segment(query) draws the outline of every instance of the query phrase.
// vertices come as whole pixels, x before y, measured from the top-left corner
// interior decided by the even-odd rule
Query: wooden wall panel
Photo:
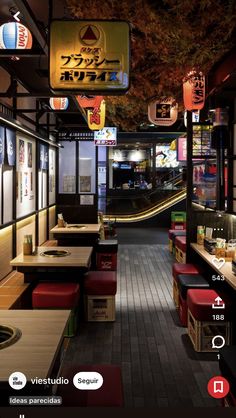
[[[47,240],[47,210],[42,210],[44,211],[39,212],[38,217],[38,221],[39,223],[38,228],[38,232],[39,238],[38,236],[39,242],[38,244],[41,245]]]
[[[56,206],[54,206],[49,208],[49,238],[50,240],[54,239],[53,234],[50,233],[50,230],[55,226],[56,222]]]
[[[16,223],[16,251],[17,255],[21,253],[23,250],[23,245],[24,235],[32,235],[33,239],[33,246],[35,246],[35,215],[34,215]]]
[[[10,226],[1,230],[0,231],[0,243],[1,241],[0,249],[0,280],[4,278],[7,274],[11,272],[12,269],[10,265],[10,262],[12,258],[12,226]]]

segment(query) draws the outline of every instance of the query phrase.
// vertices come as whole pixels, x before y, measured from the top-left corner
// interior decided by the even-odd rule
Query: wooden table
[[[101,224],[67,224],[67,226],[65,227],[60,227],[56,226],[49,231],[54,234],[56,235],[54,236],[58,236],[58,234],[68,235],[69,234],[80,234],[78,235],[85,234],[99,234],[101,228]]]
[[[49,231],[54,235],[54,238],[58,240],[58,245],[71,245],[76,246],[80,245],[87,246],[94,246],[96,243],[99,237],[101,226],[101,224],[67,224],[67,227],[58,227],[57,225]]]
[[[74,280],[78,276],[78,272],[84,272],[89,269],[91,262],[91,257],[93,249],[92,247],[41,247],[36,247],[35,254],[31,255],[23,255],[23,252],[10,262],[11,266],[16,267],[18,271],[24,273],[26,283],[39,278],[48,274],[48,279],[61,278],[59,279]],[[62,257],[49,258],[42,255],[43,252],[49,250],[65,250],[69,252],[69,255]]]
[[[232,288],[236,290],[236,276],[232,271],[232,269],[231,262],[225,262],[225,263],[219,270],[212,262],[215,256],[210,254],[204,249],[203,245],[199,245],[195,243],[191,243],[191,246],[197,254],[199,254],[211,267],[213,269],[220,275],[224,275],[225,279],[225,280]]]
[[[21,338],[13,345],[3,349],[0,352],[0,382],[7,382],[10,374],[16,371],[20,371],[24,373],[28,380],[36,377],[43,378],[50,377],[62,344],[64,332],[69,318],[70,310],[1,310],[0,315],[0,324],[5,325],[13,326],[20,329],[22,333]]]

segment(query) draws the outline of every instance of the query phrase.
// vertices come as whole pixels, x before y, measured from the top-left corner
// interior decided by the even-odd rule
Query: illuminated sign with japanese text
[[[104,128],[105,122],[105,113],[106,109],[105,100],[102,100],[101,104],[99,106],[95,107],[90,110],[87,111],[87,120],[89,129],[94,130],[99,130]]]
[[[155,100],[149,103],[148,108],[148,118],[150,122],[156,125],[163,126],[169,126],[173,125],[176,121],[178,116],[178,105],[174,99],[172,98],[167,98],[165,99]]]
[[[56,21],[52,22],[50,29],[50,87],[54,90],[73,92],[91,92],[115,94],[124,93],[129,89],[129,67],[130,41],[129,26],[127,22],[121,21]]]
[[[103,129],[94,132],[94,139],[95,145],[108,146],[115,146],[117,142],[117,128],[115,127],[104,127]]]

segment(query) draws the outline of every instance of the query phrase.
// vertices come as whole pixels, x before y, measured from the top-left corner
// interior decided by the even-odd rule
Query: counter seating
[[[179,308],[179,298],[178,279],[178,275],[181,274],[186,274],[191,275],[200,273],[200,269],[196,266],[192,264],[174,263],[172,267],[173,285],[173,300],[175,304],[176,308]]]
[[[222,376],[226,379],[227,379],[230,385],[230,391],[228,395],[223,400],[223,405],[226,406],[236,406],[236,346],[224,346],[223,348],[219,350],[220,356],[219,365],[221,373]]]
[[[65,332],[65,337],[71,337],[75,335],[77,328],[78,306],[79,299],[80,293],[80,288],[79,284],[75,283],[62,283],[42,282],[44,283],[39,283],[33,291],[32,296],[32,305],[34,309],[70,309],[71,311],[70,319]]]
[[[231,341],[231,329],[232,303],[228,296],[226,295],[211,289],[190,289],[187,293],[188,319],[188,334],[195,350],[199,352],[214,352],[217,350],[212,347],[212,338],[216,335],[222,335],[225,339],[226,345],[229,345]],[[222,299],[225,304],[225,309],[213,309],[212,305],[215,303],[215,299],[219,297]],[[223,315],[224,319],[219,318],[219,320],[213,320],[213,315]]]
[[[209,284],[204,278],[202,275],[198,274],[188,275],[190,274],[179,274],[178,277],[179,300],[179,309],[178,311],[181,324],[186,327],[187,325],[187,316],[188,311],[187,304],[187,292],[191,289],[209,289],[210,285]]]
[[[58,390],[57,395],[62,397],[62,406],[92,407],[123,407],[123,391],[121,371],[119,366],[105,364],[107,365],[84,365],[75,366],[72,368],[62,370],[61,375],[65,378],[69,379],[70,384],[66,385],[61,385]],[[103,378],[103,384],[98,390],[79,390],[73,386],[73,379],[74,375],[80,372],[88,372],[93,371],[101,374]]]
[[[180,263],[186,263],[186,236],[177,236],[175,240],[175,256],[176,260]]]
[[[45,241],[42,245],[43,246],[49,247],[56,246],[58,245],[58,241],[56,240],[49,240]]]
[[[115,321],[115,297],[117,289],[117,285],[116,272],[112,271],[89,271],[85,277],[84,284],[84,296],[85,316],[87,321]]]
[[[175,240],[177,236],[186,236],[186,231],[184,230],[178,230],[170,229],[168,234],[169,242],[169,251],[174,254],[175,254]]]

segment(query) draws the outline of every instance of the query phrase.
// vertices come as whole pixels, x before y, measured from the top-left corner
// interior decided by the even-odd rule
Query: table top
[[[1,310],[0,319],[0,324],[5,325],[12,326],[20,329],[22,333],[21,338],[14,344],[0,351],[0,381],[8,381],[10,374],[16,371],[24,372],[28,380],[35,377],[44,378],[50,377],[54,363],[62,342],[65,328],[67,324],[70,314],[70,310]]]
[[[67,224],[67,226],[65,227],[58,227],[57,225],[49,231],[52,233],[55,234],[59,233],[62,234],[97,234],[99,233],[101,228],[101,224]]]
[[[10,262],[11,265],[17,267],[72,267],[83,267],[88,268],[90,265],[90,261],[93,249],[92,247],[64,247],[59,246],[55,247],[47,247],[39,246],[41,247],[36,247],[35,251],[36,253],[32,255],[23,255],[23,252],[15,258]],[[50,250],[65,250],[69,252],[69,255],[61,257],[57,257],[53,258],[42,255],[43,252]]]
[[[232,271],[232,267],[231,262],[225,262],[225,263],[220,269],[212,263],[212,261],[215,257],[216,256],[210,254],[205,250],[203,245],[200,245],[195,243],[191,243],[191,247],[212,267],[219,275],[224,275],[225,280],[230,286],[236,290],[236,276]]]

